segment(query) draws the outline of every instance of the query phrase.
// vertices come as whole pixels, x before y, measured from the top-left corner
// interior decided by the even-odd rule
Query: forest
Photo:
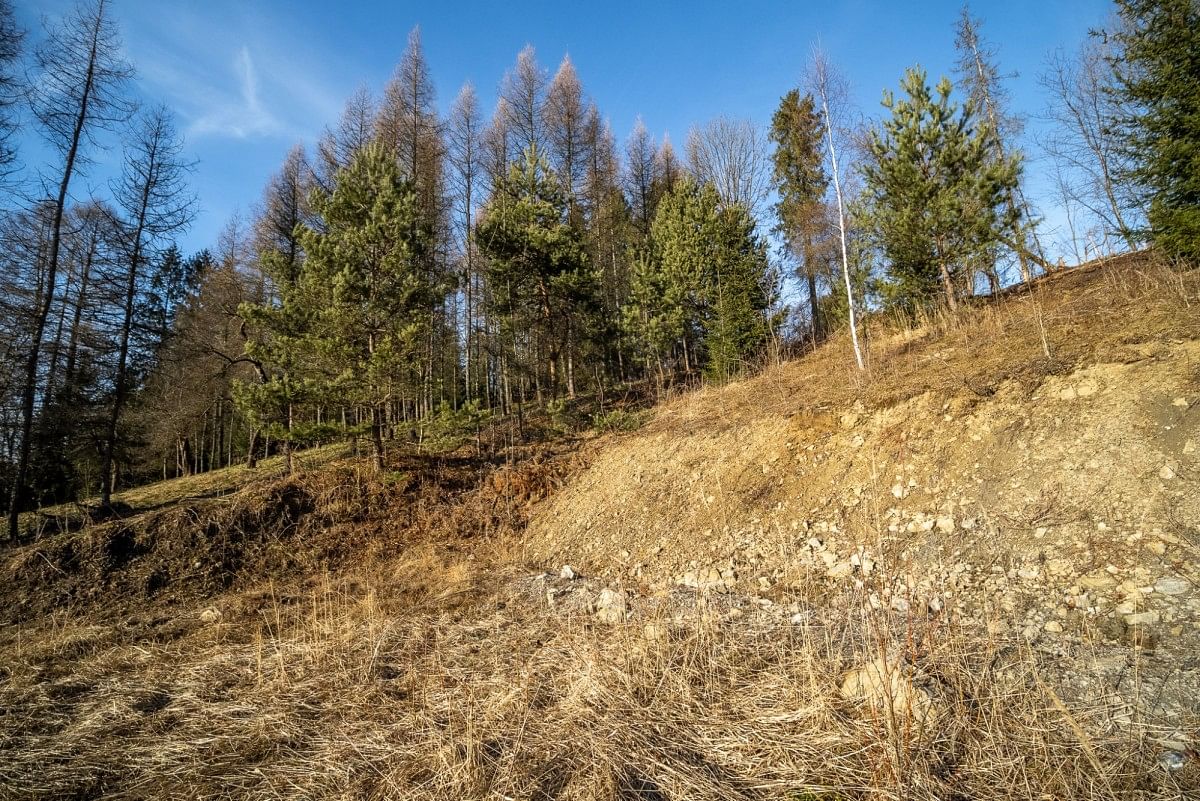
[[[937,78],[915,64],[884,92],[879,109],[853,109],[839,65],[814,48],[795,86],[779,86],[779,104],[767,124],[720,115],[692,128],[679,150],[640,123],[630,133],[615,132],[568,57],[550,71],[527,45],[499,81],[498,102],[489,110],[467,83],[443,115],[417,27],[381,94],[358,90],[313,147],[299,144],[287,152],[250,213],[230,220],[218,240],[198,253],[182,253],[178,243],[197,213],[193,161],[169,107],[133,101],[136,73],[121,44],[119,8],[108,0],[84,2],[36,30],[21,30],[9,0],[0,0],[0,192],[0,499],[15,539],[20,513],[47,504],[96,500],[103,508],[120,488],[257,460],[336,440],[353,441],[381,472],[398,449],[419,449],[432,431],[473,431],[505,419],[522,438],[529,410],[561,411],[588,399],[597,426],[605,421],[607,397],[732,381],[847,330],[861,371],[873,319],[950,311],[1073,264],[1147,247],[1182,265],[1200,258],[1200,11],[1194,0],[1117,0],[1105,28],[1052,54],[1040,79],[1053,127],[1035,144],[1057,187],[1056,212],[1068,222],[1054,246],[1025,187],[1029,171],[1022,119],[1011,111],[1001,52],[969,8],[945,25],[960,58],[952,75]],[[22,154],[16,135],[23,125],[37,131],[44,147]],[[100,163],[116,166],[108,183],[86,180]],[[101,145],[115,134],[119,153]]]

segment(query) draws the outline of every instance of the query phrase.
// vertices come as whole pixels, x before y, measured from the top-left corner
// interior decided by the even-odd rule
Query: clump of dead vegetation
[[[966,640],[951,631],[884,630],[863,620],[788,626],[730,622],[700,606],[687,615],[665,613],[614,626],[594,626],[590,617],[549,613],[542,598],[462,560],[447,562],[427,552],[351,580],[324,579],[300,594],[263,591],[183,638],[163,645],[123,641],[119,630],[81,624],[29,633],[10,643],[0,702],[15,713],[0,717],[0,784],[11,798],[60,798],[629,799],[826,799],[1177,798],[1196,785],[1196,775],[1163,773],[1138,739],[1105,728],[1103,707],[1073,715],[1043,682],[1033,655],[1017,646]],[[846,698],[838,689],[844,672],[886,653],[912,667],[933,705],[927,713]],[[392,587],[423,588],[400,601]]]

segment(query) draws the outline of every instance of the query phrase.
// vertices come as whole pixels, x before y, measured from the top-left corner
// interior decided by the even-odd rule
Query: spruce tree
[[[684,370],[689,371],[703,362],[706,375],[720,381],[739,373],[742,365],[766,340],[770,323],[765,314],[772,302],[765,245],[755,233],[753,217],[739,204],[723,204],[712,185],[699,185],[689,179],[680,179],[659,205],[652,228],[652,248],[636,262],[630,301],[625,312],[625,322],[652,360],[661,360],[667,351],[677,351],[682,358]]]
[[[824,207],[824,197],[829,185],[829,177],[825,174],[823,149],[824,127],[822,117],[811,94],[801,97],[798,90],[793,89],[784,96],[773,116],[769,136],[775,146],[772,156],[772,176],[779,199],[776,205],[778,220],[777,230],[791,251],[801,259],[802,273],[806,281],[813,338],[820,339],[826,330],[821,316],[817,287],[817,276],[821,270],[818,240],[825,233],[827,218]]]
[[[1115,93],[1133,113],[1118,122],[1134,166],[1130,177],[1143,192],[1149,204],[1147,237],[1168,256],[1200,262],[1200,6],[1193,0],[1117,0],[1117,9],[1123,25],[1115,34],[1119,54],[1113,61],[1117,79]]]
[[[975,110],[970,103],[961,107],[951,100],[952,85],[944,77],[932,91],[924,70],[916,67],[908,69],[900,85],[906,97],[898,99],[886,91],[883,104],[892,114],[868,139],[870,158],[863,171],[870,202],[869,218],[888,263],[890,300],[909,309],[932,301],[940,290],[948,307],[955,311],[964,276],[969,281],[969,265],[988,253],[1012,225],[1012,210],[1003,203],[1018,181],[1021,163],[1016,155],[997,160],[992,142],[995,133],[985,121],[977,123]]]

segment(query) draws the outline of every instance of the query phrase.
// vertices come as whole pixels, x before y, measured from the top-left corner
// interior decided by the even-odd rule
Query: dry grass
[[[660,408],[648,430],[676,431],[701,421],[731,426],[768,415],[789,414],[819,415],[861,404],[870,409],[891,406],[929,391],[949,396],[965,393],[986,398],[1006,381],[1017,381],[1032,389],[1049,374],[1069,372],[1080,363],[1138,358],[1137,347],[1178,338],[1200,338],[1200,268],[1181,272],[1142,252],[1053,274],[997,300],[982,299],[952,315],[939,308],[910,321],[882,313],[869,317],[863,326],[868,370],[856,371],[848,335],[843,332],[803,358],[768,367],[755,376],[730,385],[683,393]]]
[[[147,484],[114,493],[113,504],[136,513],[190,501],[221,497],[242,489],[249,484],[274,480],[285,474],[283,456],[274,456],[260,460],[254,471],[241,464],[197,474]],[[90,501],[57,505],[21,514],[20,526],[28,535],[39,536],[49,531],[62,531],[90,520]],[[295,459],[299,470],[318,469],[348,455],[346,444],[338,443],[297,452]]]
[[[1033,655],[1016,647],[963,639],[953,632],[894,628],[868,615],[798,627],[752,619],[728,621],[705,607],[639,612],[629,624],[594,628],[588,615],[551,612],[529,581],[501,580],[470,562],[449,562],[426,550],[355,581],[322,580],[301,595],[265,588],[242,613],[229,607],[226,619],[171,642],[127,641],[119,630],[77,624],[11,635],[0,703],[11,713],[0,718],[0,787],[5,798],[678,799],[820,799],[1181,798],[1190,777],[1155,771],[1154,756],[1125,735],[1104,735],[1102,707],[1076,717],[1047,693]],[[927,724],[843,699],[837,689],[842,670],[873,658],[882,648],[901,652],[922,672],[940,713]],[[400,602],[390,587],[419,585]]]

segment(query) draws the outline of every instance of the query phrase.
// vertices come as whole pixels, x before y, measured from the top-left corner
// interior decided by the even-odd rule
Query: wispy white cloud
[[[213,93],[200,116],[194,119],[188,128],[188,135],[193,136],[215,135],[243,138],[254,136],[272,136],[286,133],[286,128],[270,110],[264,106],[259,94],[259,84],[254,62],[248,46],[242,45],[235,54],[232,66],[232,72],[236,80],[235,91]]]
[[[140,17],[132,32],[139,45],[135,60],[151,94],[172,104],[182,118],[189,139],[312,139],[338,108],[337,91],[331,90],[325,76],[315,73],[314,62],[299,63],[285,33],[236,4],[228,8],[219,0],[214,0],[206,13],[186,8],[170,14],[150,13]],[[314,43],[309,43],[304,52],[312,52]]]

